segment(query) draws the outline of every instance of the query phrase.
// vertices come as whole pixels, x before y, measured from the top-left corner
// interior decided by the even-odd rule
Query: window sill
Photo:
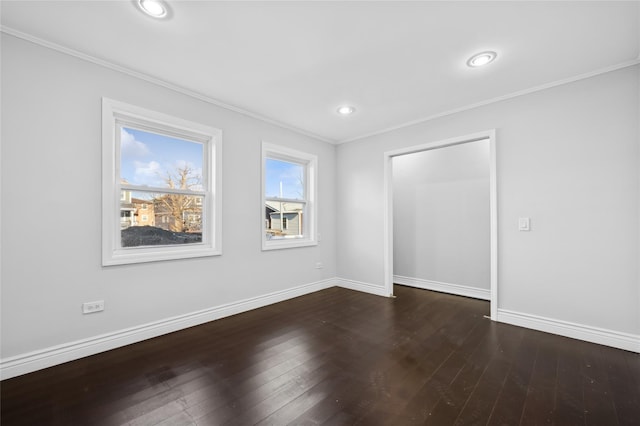
[[[316,240],[302,239],[297,239],[295,240],[277,240],[263,241],[262,247],[262,251],[266,251],[273,250],[294,248],[301,247],[317,246],[318,242]]]
[[[172,247],[146,249],[117,250],[109,256],[104,258],[102,264],[106,266],[141,263],[172,260],[193,258],[223,255],[221,250],[205,246],[198,247],[182,248],[177,249]]]

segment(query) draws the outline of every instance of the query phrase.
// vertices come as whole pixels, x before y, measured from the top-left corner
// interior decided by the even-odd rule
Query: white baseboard
[[[336,278],[319,281],[277,292],[182,315],[122,330],[10,357],[0,360],[0,379],[3,380],[134,343],[258,308],[335,286],[341,287],[385,297],[389,297],[383,286],[341,278]],[[640,336],[510,311],[499,308],[497,321],[578,339],[640,353]],[[452,293],[451,289],[428,288],[416,284],[415,280],[394,276],[395,283]],[[489,295],[479,296],[466,294],[454,293],[487,300]]]
[[[601,328],[588,326],[580,324],[511,311],[503,309],[498,309],[497,321],[545,332],[582,340],[594,343],[634,352],[640,353],[640,335],[629,334]]]
[[[335,286],[335,279],[328,279],[277,292],[182,315],[122,330],[43,349],[0,360],[0,380],[3,380],[95,354],[152,338],[215,320],[272,304]]]
[[[368,283],[348,279],[340,278],[335,278],[335,284],[336,286],[349,289],[381,296],[386,297],[390,296],[385,289],[384,286],[380,286]]]
[[[447,283],[416,278],[394,275],[393,277],[394,283],[429,290],[447,293],[484,300],[490,300],[490,289],[483,289],[456,284]]]

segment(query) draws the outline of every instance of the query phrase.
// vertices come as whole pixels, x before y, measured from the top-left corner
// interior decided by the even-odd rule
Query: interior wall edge
[[[344,278],[336,278],[336,286],[357,291],[368,293],[384,297],[390,297],[391,295],[387,293],[385,287],[373,284]]]

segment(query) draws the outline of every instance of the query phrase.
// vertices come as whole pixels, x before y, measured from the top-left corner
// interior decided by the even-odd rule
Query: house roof
[[[272,212],[277,212],[278,210],[278,209],[269,205],[269,202],[267,202],[265,206],[266,208]]]
[[[273,212],[279,212],[280,210],[280,202],[269,201],[265,201],[265,206]],[[287,213],[296,213],[301,210],[286,210],[286,205],[292,203],[287,203],[285,202],[281,204],[285,204],[285,208],[284,212]]]
[[[153,205],[153,200],[146,200],[135,198],[131,198],[132,203],[137,204],[142,204]]]

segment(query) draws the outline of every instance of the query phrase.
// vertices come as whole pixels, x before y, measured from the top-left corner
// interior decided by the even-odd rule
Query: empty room
[[[640,414],[640,1],[346,1],[0,0],[0,31],[0,422],[4,425],[639,425]]]

